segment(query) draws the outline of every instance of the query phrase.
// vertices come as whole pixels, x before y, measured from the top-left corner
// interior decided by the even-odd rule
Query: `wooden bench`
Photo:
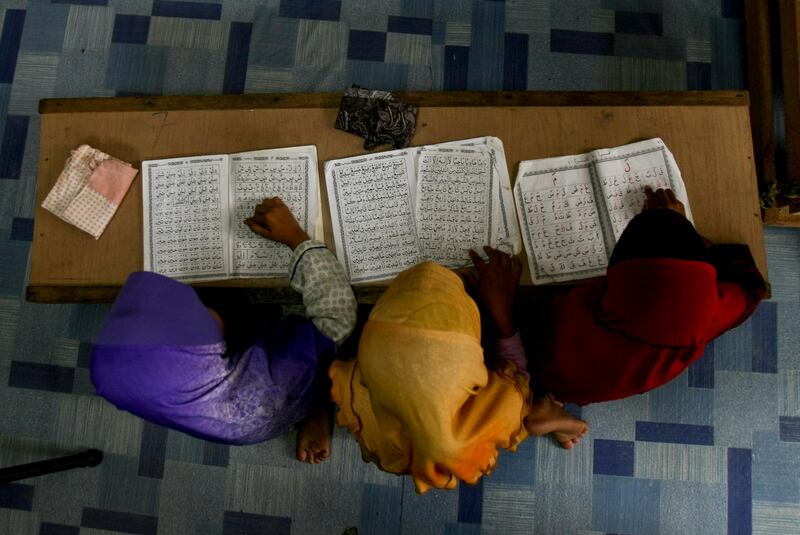
[[[340,94],[270,94],[260,95],[139,97],[44,100],[40,103],[41,133],[37,203],[27,299],[36,302],[105,302],[113,300],[128,274],[143,267],[141,176],[137,179],[105,233],[98,241],[40,208],[71,150],[84,142],[139,167],[142,160],[314,144],[318,150],[320,178],[324,161],[364,153],[362,138],[334,129]],[[767,270],[751,137],[748,94],[734,91],[658,93],[488,92],[397,93],[398,98],[420,106],[414,146],[488,135],[502,139],[513,182],[520,160],[579,153],[661,136],[675,156],[684,178],[698,230],[712,241],[748,244],[765,278]],[[301,298],[288,287],[287,279],[241,279],[198,284],[202,292],[242,294],[248,302],[299,303]],[[355,287],[360,302],[373,302],[382,290],[382,284]],[[323,214],[327,244],[332,247],[329,212],[322,178]],[[531,294],[529,275],[523,274],[523,295]]]

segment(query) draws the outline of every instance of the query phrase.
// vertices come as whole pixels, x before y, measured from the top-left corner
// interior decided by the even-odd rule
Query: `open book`
[[[641,212],[645,198],[644,187],[670,188],[685,206],[687,217],[692,219],[685,186],[674,158],[661,139],[656,138],[610,149],[602,149],[584,154],[520,162],[514,191],[517,211],[521,226],[532,280],[536,284],[574,280],[604,275],[614,246],[630,220]]]
[[[325,175],[337,255],[351,282],[358,283],[388,279],[423,260],[432,260],[449,267],[458,267],[470,264],[469,248],[481,251],[481,246],[489,244],[515,253],[521,249],[519,230],[513,211],[510,182],[502,144],[498,138],[486,137],[326,161]]]
[[[299,223],[311,237],[321,238],[321,228],[316,149],[313,145],[293,148],[265,150],[226,155],[213,155],[146,161],[142,162],[143,194],[144,268],[183,281],[195,281],[234,278],[285,276],[292,251],[286,246],[266,239],[252,232],[242,221],[253,215],[255,206],[267,197],[280,196],[295,215]]]

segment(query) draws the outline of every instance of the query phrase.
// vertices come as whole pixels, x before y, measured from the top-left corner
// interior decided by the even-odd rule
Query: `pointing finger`
[[[247,219],[249,220],[245,220],[245,224],[254,232],[266,238],[271,238],[271,233],[268,229],[261,226],[251,219]]]
[[[476,268],[480,269],[481,268],[485,265],[485,263],[478,253],[471,249],[470,249],[468,253],[472,261]]]
[[[489,262],[491,263],[493,261],[498,263],[499,259],[500,252],[488,245],[483,247],[483,249],[489,258]]]

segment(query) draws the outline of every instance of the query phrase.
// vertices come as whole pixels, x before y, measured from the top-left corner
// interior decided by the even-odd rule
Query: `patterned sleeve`
[[[352,331],[356,323],[356,313],[357,307],[355,297],[339,262],[323,243],[313,240],[307,240],[294,249],[289,268],[289,275],[291,287],[302,294],[306,315],[321,332],[338,343],[343,342]]]

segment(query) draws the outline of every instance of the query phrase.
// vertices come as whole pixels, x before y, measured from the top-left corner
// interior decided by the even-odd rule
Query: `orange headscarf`
[[[412,474],[419,494],[432,488],[455,488],[458,478],[472,485],[495,466],[499,447],[512,450],[528,436],[523,421],[529,411],[530,391],[526,380],[510,362],[501,369],[492,371],[486,369],[480,342],[480,317],[476,305],[466,293],[458,276],[437,264],[426,262],[409,269],[398,276],[375,306],[363,331],[356,361],[334,361],[329,372],[333,383],[332,396],[340,408],[337,418],[338,425],[348,427],[360,444],[366,461],[373,461],[387,472]]]

